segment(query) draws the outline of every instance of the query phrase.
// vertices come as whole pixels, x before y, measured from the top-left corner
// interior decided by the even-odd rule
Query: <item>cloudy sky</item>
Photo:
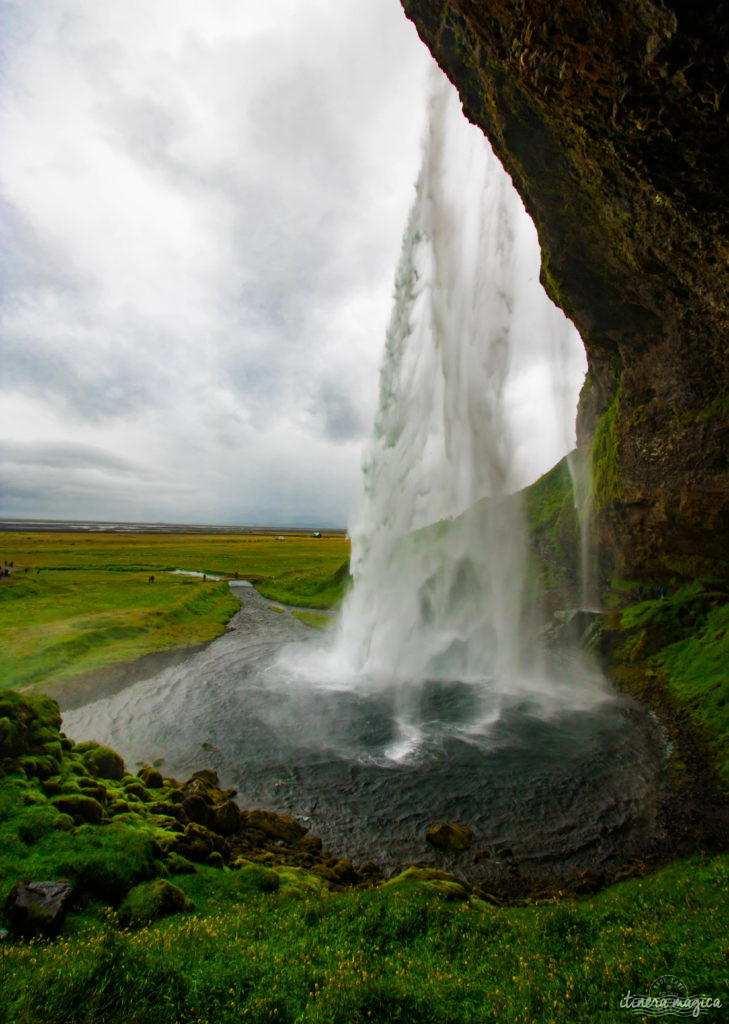
[[[343,524],[359,490],[361,444],[370,430],[397,257],[419,163],[429,56],[394,0],[1,0],[0,195],[2,226],[2,323],[0,331],[0,516],[231,523]]]

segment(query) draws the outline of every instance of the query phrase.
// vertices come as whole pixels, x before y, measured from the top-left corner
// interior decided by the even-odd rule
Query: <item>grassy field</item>
[[[726,928],[729,858],[686,861],[646,879],[628,881],[593,898],[520,908],[496,908],[477,900],[449,901],[425,885],[393,884],[373,892],[329,895],[303,894],[283,881],[276,892],[264,894],[248,872],[217,872],[209,867],[175,879],[197,910],[135,931],[120,928],[114,914],[97,903],[68,922],[65,935],[56,941],[0,945],[0,1009],[7,1024],[227,1024],[241,1021],[298,1024],[483,1024],[486,1020],[508,1024],[604,1024],[651,1019],[619,1007],[626,993],[646,994],[654,980],[669,973],[685,981],[689,994],[704,994],[729,1004],[726,967],[729,950]],[[723,1009],[713,1009],[700,1019],[721,1021]]]
[[[225,582],[170,575],[171,570],[180,569],[252,580],[267,598],[324,609],[340,601],[347,576],[348,542],[340,536],[318,538],[289,535],[281,542],[270,536],[154,534],[0,533],[0,549],[4,561],[14,561],[14,575],[0,580],[0,686],[41,688],[49,683],[69,680],[93,670],[122,664],[148,654],[206,642],[219,635],[239,605]]]

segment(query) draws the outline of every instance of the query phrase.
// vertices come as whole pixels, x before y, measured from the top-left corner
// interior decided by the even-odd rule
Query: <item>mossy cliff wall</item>
[[[598,439],[596,513],[603,565],[627,576],[729,574],[729,3],[704,5],[686,0],[572,0],[402,0],[403,7],[437,60],[459,90],[467,117],[482,128],[513,180],[537,226],[543,251],[542,281],[551,296],[575,322],[586,345],[590,373],[578,413],[578,437],[584,445]]]

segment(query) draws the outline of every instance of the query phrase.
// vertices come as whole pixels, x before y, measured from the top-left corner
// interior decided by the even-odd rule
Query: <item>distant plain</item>
[[[83,532],[0,532],[0,561],[13,564],[10,576],[0,579],[0,686],[38,690],[100,669],[135,661],[143,656],[206,643],[222,633],[239,606],[225,579],[213,580],[212,576],[249,580],[269,599],[324,610],[338,603],[348,576],[349,541],[340,533],[317,537],[296,533],[279,534]],[[172,575],[174,570],[194,571],[209,577]]]

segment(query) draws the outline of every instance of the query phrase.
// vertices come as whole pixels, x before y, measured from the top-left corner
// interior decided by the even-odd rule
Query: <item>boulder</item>
[[[99,778],[121,781],[125,773],[124,762],[120,755],[110,748],[98,745],[94,745],[84,753],[83,758],[85,764],[91,773]]]
[[[436,869],[415,865],[411,865],[398,875],[387,882],[382,886],[383,890],[409,889],[416,887],[420,887],[448,900],[455,899],[463,900],[468,897],[469,891],[465,882],[457,877]]]
[[[189,785],[195,781],[193,780],[198,780],[208,787],[217,788],[219,784],[219,778],[217,773],[211,769],[202,769],[193,773],[187,785]]]
[[[121,923],[133,927],[140,927],[157,918],[194,910],[194,904],[181,889],[164,879],[158,879],[151,882],[143,883],[132,888],[119,909],[119,919]]]
[[[215,833],[196,823],[190,823],[186,828],[184,834],[176,837],[172,849],[187,859],[197,862],[205,862],[210,854],[214,851],[219,852],[225,860],[229,855],[229,848],[226,840]]]
[[[190,821],[207,828],[212,828],[215,817],[215,813],[213,808],[207,800],[201,795],[196,794],[185,797],[182,803],[182,809]]]
[[[104,813],[102,805],[94,798],[81,794],[67,793],[52,799],[53,805],[61,812],[70,816],[76,824],[85,823],[97,824],[101,823]]]
[[[259,831],[269,838],[281,841],[285,844],[292,845],[297,844],[304,836],[307,830],[291,817],[261,810],[241,811],[241,820],[244,828]]]
[[[235,803],[231,800],[227,800],[214,807],[213,816],[212,829],[222,835],[227,836],[235,835],[239,831],[241,824],[241,812]]]
[[[470,847],[473,841],[473,833],[469,828],[455,823],[443,822],[429,828],[426,833],[426,840],[433,846],[439,849],[452,852],[465,850]]]
[[[137,774],[145,786],[149,789],[158,789],[164,787],[164,780],[162,774],[155,768],[144,764]]]
[[[170,874],[177,874],[194,873],[198,870],[194,864],[186,858],[172,851],[165,856],[165,863]]]
[[[60,930],[73,894],[72,885],[62,881],[39,881],[22,884],[17,884],[11,889],[4,906],[4,921],[10,931],[20,935],[31,936],[39,934],[54,935]]]
[[[144,802],[150,802],[153,798],[152,796],[140,780],[133,778],[131,780],[122,782],[125,797],[135,797]]]

